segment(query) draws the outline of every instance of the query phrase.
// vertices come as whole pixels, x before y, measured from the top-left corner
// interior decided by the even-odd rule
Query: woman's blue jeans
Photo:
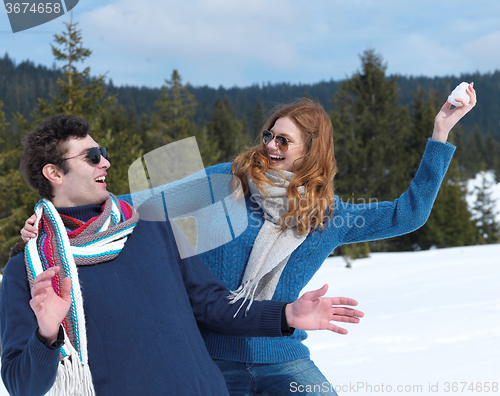
[[[288,362],[271,364],[246,363],[214,359],[214,360],[224,375],[230,396],[251,396],[258,395],[267,396],[302,395],[333,395],[337,396],[333,384],[329,383],[327,379],[308,357]]]

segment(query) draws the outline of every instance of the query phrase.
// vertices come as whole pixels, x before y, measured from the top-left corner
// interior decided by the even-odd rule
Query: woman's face
[[[270,168],[280,170],[294,172],[295,168],[299,166],[303,159],[295,161],[304,155],[305,151],[305,147],[301,132],[299,129],[291,119],[287,117],[283,117],[278,119],[270,130],[275,136],[277,135],[285,137],[288,141],[288,150],[284,151],[277,145],[275,137],[266,146],[268,153],[270,164]]]

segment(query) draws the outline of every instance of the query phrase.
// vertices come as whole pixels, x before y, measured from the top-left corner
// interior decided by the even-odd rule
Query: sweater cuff
[[[432,138],[428,138],[428,146],[434,146],[435,144],[435,150],[442,150],[446,153],[450,152],[452,155],[456,148],[457,147],[450,143],[448,141],[444,143],[439,141],[433,140]],[[441,148],[438,146],[442,146]]]
[[[37,330],[33,332],[33,333],[28,342],[27,347],[28,352],[31,356],[33,360],[40,366],[54,366],[57,371],[57,366],[59,362],[60,351],[58,347],[54,349],[46,347],[45,343],[41,341]]]
[[[427,146],[422,158],[422,163],[426,163],[430,165],[432,169],[438,170],[440,178],[443,178],[448,168],[456,148],[456,147],[449,143],[448,142],[444,143],[429,139],[427,145]]]
[[[276,337],[283,336],[282,327],[282,318],[284,307],[288,303],[270,300],[267,301],[261,314],[260,323],[260,329],[266,333],[268,337]]]
[[[294,333],[295,329],[296,328],[291,328],[288,324],[286,314],[286,306],[290,303],[285,303],[282,308],[281,323],[281,331],[283,336],[290,336]]]
[[[40,335],[38,327],[35,332],[35,333],[37,337],[46,347],[50,349],[55,350],[59,348],[63,345],[64,341],[64,331],[62,327],[60,325],[56,341],[54,343],[50,344],[49,344],[48,340]]]

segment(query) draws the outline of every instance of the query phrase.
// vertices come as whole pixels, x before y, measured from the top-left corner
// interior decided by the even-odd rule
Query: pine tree
[[[243,124],[236,116],[235,112],[231,107],[230,101],[227,97],[223,100],[218,97],[215,101],[213,113],[206,125],[207,138],[212,142],[216,142],[217,146],[220,151],[220,160],[225,161],[229,161],[243,149],[247,143],[248,137],[243,134]]]
[[[412,93],[413,99],[410,105],[411,111],[411,130],[406,145],[406,149],[409,154],[409,159],[411,162],[411,179],[415,176],[427,143],[427,139],[431,136],[434,126],[434,121],[438,108],[436,105],[438,98],[437,93],[433,91],[427,91],[418,86],[416,92]]]
[[[111,104],[116,102],[116,97],[106,95],[105,74],[95,78],[90,78],[90,67],[86,67],[83,71],[78,71],[76,64],[84,61],[91,55],[92,51],[83,47],[81,31],[77,29],[78,22],[74,24],[71,17],[70,23],[64,23],[66,30],[60,35],[54,35],[56,45],[51,44],[52,52],[56,61],[63,61],[62,69],[63,75],[57,82],[58,86],[56,95],[51,95],[52,102],[40,98],[31,115],[33,122],[28,122],[22,115],[17,114],[16,121],[25,131],[30,130],[42,120],[48,117],[58,114],[67,114],[86,118],[91,123],[94,134],[97,132],[102,114]]]
[[[2,110],[4,105],[2,101],[0,101],[0,137],[2,145],[2,148],[5,141],[7,128],[9,124],[10,123],[6,122],[5,116],[5,112]]]
[[[3,267],[7,262],[11,247],[21,241],[19,231],[27,216],[27,208],[32,208],[37,199],[35,193],[29,189],[19,171],[19,166],[21,150],[20,141],[17,146],[0,153],[0,267]],[[2,109],[4,103],[0,102],[0,136],[3,136],[8,125],[5,120],[5,114]],[[3,144],[3,139],[0,137],[0,144]]]
[[[486,170],[486,152],[485,143],[482,136],[481,132],[477,125],[467,139],[466,161],[468,176],[472,177],[476,174],[482,170]]]
[[[486,164],[486,169],[493,170],[500,169],[500,144],[494,137],[492,133],[488,132],[484,138],[485,142],[486,156],[485,160]],[[497,175],[498,177],[498,172]]]
[[[143,130],[140,125],[133,112],[128,112],[121,106],[113,105],[106,112],[102,113],[99,129],[98,141],[100,145],[108,149],[108,158],[111,164],[111,168],[107,171],[109,176],[106,181],[108,185],[108,190],[117,195],[125,194],[130,192],[128,177],[128,170],[130,166],[136,159],[141,158],[144,151],[141,135]]]
[[[213,138],[209,132],[207,126],[204,126],[200,132],[197,137],[197,142],[199,147],[203,162],[205,168],[211,166],[218,164],[223,162],[223,154],[218,145],[218,140]]]
[[[265,116],[261,102],[259,99],[257,99],[253,114],[252,121],[252,131],[253,137],[257,138],[260,134],[262,132],[262,128],[265,121]]]
[[[494,170],[495,174],[495,179],[497,183],[500,183],[500,152],[499,155],[496,157]]]
[[[197,103],[195,96],[188,91],[189,84],[183,85],[181,77],[177,70],[173,70],[172,75],[170,80],[165,80],[165,85],[162,86],[162,91],[160,99],[156,102],[157,110],[153,113],[150,132],[148,134],[149,137],[148,148],[153,149],[172,142],[192,136],[196,135],[198,131],[193,120]]]
[[[77,63],[84,63],[93,52],[83,46],[81,30],[77,29],[77,23],[73,23],[72,18],[70,23],[65,23],[66,29],[61,35],[55,35],[55,45],[50,44],[56,61],[64,62],[62,68],[63,73],[62,78],[58,79],[58,88],[57,95],[52,95],[52,103],[41,100],[33,113],[44,118],[57,114],[66,114],[86,118],[91,124],[90,135],[102,146],[107,148],[112,166],[108,173],[107,183],[109,191],[119,194],[128,192],[127,169],[135,159],[140,158],[142,142],[141,136],[130,132],[131,125],[124,126],[117,118],[127,118],[123,113],[108,113],[116,102],[116,97],[107,95],[105,80],[106,76],[102,75],[94,79],[90,78],[90,66],[85,67],[82,72],[77,69]],[[106,125],[103,121],[104,118],[108,119]],[[39,120],[35,117],[36,124]]]
[[[369,48],[361,57],[361,70],[343,83],[332,101],[335,109],[331,114],[339,173],[336,177],[336,190],[342,198],[351,198],[353,193],[356,198],[368,199],[373,198],[381,200],[393,199],[403,192],[409,183],[407,141],[410,135],[408,110],[400,106],[396,78],[387,79],[385,75],[386,66],[379,55]]]
[[[410,125],[411,132],[406,143],[406,151],[408,154],[408,161],[406,165],[408,167],[409,175],[413,180],[415,176],[427,143],[427,139],[431,136],[433,129],[435,116],[437,112],[436,106],[437,98],[437,94],[432,91],[428,92],[419,86],[413,94],[412,92],[413,100],[410,105],[411,120]],[[419,247],[419,238],[422,234],[417,231],[390,240],[389,250],[405,251],[412,250]]]
[[[388,79],[385,74],[387,66],[383,64],[382,58],[369,48],[361,56],[361,70],[342,83],[339,90],[332,99],[334,109],[331,113],[334,135],[336,157],[339,170],[335,180],[337,194],[340,198],[355,203],[364,203],[374,199],[379,200],[392,200],[405,191],[411,179],[410,174],[414,162],[408,150],[408,141],[410,137],[409,114],[408,110],[400,105],[396,78]],[[367,255],[367,247],[359,245],[351,245],[340,249],[343,255],[347,254],[353,259]],[[377,242],[376,250],[385,250],[386,241]],[[372,242],[371,247],[375,246]]]
[[[488,244],[500,242],[500,225],[497,220],[499,214],[495,207],[497,207],[496,200],[493,199],[491,189],[493,182],[489,180],[486,172],[481,172],[481,185],[475,188],[476,196],[476,201],[474,205],[474,210],[476,214],[476,222],[479,232],[479,243],[486,243]]]
[[[456,146],[456,150],[454,156],[458,163],[459,170],[463,173],[466,178],[473,176],[469,174],[467,164],[468,153],[467,140],[464,131],[459,122],[453,129],[453,132],[449,136],[448,141],[452,144]]]
[[[344,259],[347,268],[352,268],[352,264],[356,259],[365,258],[369,256],[370,250],[369,243],[365,242],[361,243],[358,243],[341,246],[343,260]]]

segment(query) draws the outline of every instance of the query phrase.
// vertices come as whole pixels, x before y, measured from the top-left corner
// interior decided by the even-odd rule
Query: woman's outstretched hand
[[[29,218],[27,219],[24,226],[21,230],[20,232],[22,238],[24,242],[28,242],[31,239],[36,237],[37,235],[37,229],[33,226],[36,221],[36,215],[34,214]]]
[[[343,297],[329,298],[331,297],[322,297],[328,289],[327,283],[320,289],[304,293],[298,300],[286,306],[286,316],[289,327],[305,330],[329,330],[341,334],[348,334],[347,330],[331,323],[331,321],[354,323],[359,323],[360,318],[364,316],[363,312],[338,305],[356,306],[359,303],[354,299]]]
[[[448,101],[444,104],[435,118],[434,129],[432,137],[433,140],[440,141],[444,143],[447,141],[448,135],[451,130],[463,116],[469,112],[477,103],[476,93],[473,87],[473,82],[467,87],[466,91],[470,99],[469,103],[466,103],[464,99],[456,99],[456,101],[461,103],[463,106],[451,109],[451,105]]]

